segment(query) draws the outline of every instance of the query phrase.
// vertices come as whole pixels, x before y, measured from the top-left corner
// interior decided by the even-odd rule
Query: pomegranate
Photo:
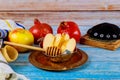
[[[51,33],[53,33],[53,31],[51,27],[51,26],[46,23],[41,23],[38,19],[34,19],[34,25],[28,30],[33,34],[34,38],[34,43],[37,44],[39,43],[38,39],[43,38],[44,38],[46,34]]]
[[[57,30],[57,33],[65,33],[69,34],[70,38],[73,38],[77,41],[75,42],[79,42],[81,37],[81,33],[78,26],[75,22],[71,21],[65,21],[61,22]]]

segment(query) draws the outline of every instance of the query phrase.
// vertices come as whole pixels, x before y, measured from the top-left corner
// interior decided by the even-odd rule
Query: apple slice
[[[63,42],[69,39],[69,35],[67,34],[62,33],[64,34],[60,35],[62,34],[57,34],[55,35],[54,46],[58,47],[59,48],[62,46]]]
[[[50,33],[46,35],[43,41],[43,49],[45,49],[45,51],[48,47],[53,46],[53,45],[55,38],[53,34]]]
[[[68,34],[63,33],[61,36],[61,40],[59,44],[60,49],[62,45],[65,41],[69,40],[69,38],[70,38]]]
[[[74,38],[70,38],[72,39],[67,40],[62,44],[61,49],[62,53],[66,50],[71,51],[69,52],[73,52],[76,46],[76,40]]]
[[[55,35],[54,46],[59,47],[61,42],[62,38],[61,34],[57,34]]]
[[[62,33],[62,37],[63,41],[65,41],[69,39],[70,39],[69,35],[64,33]]]

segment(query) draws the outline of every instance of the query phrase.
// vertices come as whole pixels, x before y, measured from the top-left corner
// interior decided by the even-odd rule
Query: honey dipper
[[[46,52],[45,53],[45,55],[49,56],[54,57],[61,54],[61,50],[57,47],[53,46],[55,47],[48,47],[45,51],[43,48],[31,46],[22,44],[20,44],[12,42],[5,41],[1,40],[2,41],[1,44],[5,44],[15,46],[21,47],[33,50],[42,51]]]

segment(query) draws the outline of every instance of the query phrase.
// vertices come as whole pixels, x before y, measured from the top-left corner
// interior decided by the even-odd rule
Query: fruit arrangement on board
[[[74,51],[76,47],[76,43],[80,41],[81,35],[81,33],[79,29],[77,24],[75,22],[69,21],[65,21],[60,23],[56,32],[57,32],[57,34],[53,34],[53,30],[51,26],[49,24],[40,22],[38,19],[34,19],[34,25],[29,28],[31,29],[27,30],[22,28],[17,28],[11,29],[8,31],[8,35],[6,36],[7,38],[6,40],[10,42],[15,43],[19,45],[20,44],[31,46],[35,46],[33,45],[35,44],[44,49],[45,50],[47,50],[48,47],[53,47],[52,49],[49,49],[53,51],[55,50],[54,47],[56,47],[59,49],[61,54],[66,52],[66,49],[70,53],[74,52]],[[16,50],[18,53],[15,52],[16,53],[16,57],[18,56],[19,51],[21,53],[22,51],[22,53],[30,50],[28,49],[30,48],[20,47],[15,45],[11,45],[11,47],[7,46],[3,47],[2,51],[6,54],[4,56],[6,57],[7,51],[11,52],[13,48],[16,49]],[[10,57],[8,56],[12,56],[14,55],[10,53],[7,56]],[[4,42],[2,42],[5,44],[8,44]],[[9,61],[11,60],[8,61],[10,62],[13,60]],[[53,54],[52,52],[51,54]],[[17,58],[14,58],[16,59],[17,59]]]

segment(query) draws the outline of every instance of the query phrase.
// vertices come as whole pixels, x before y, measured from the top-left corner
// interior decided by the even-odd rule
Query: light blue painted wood
[[[32,80],[49,79],[58,79],[58,78],[62,80],[63,79],[70,79],[87,78],[111,78],[109,79],[114,78],[120,78],[120,61],[119,57],[120,53],[119,54],[120,49],[119,49],[115,51],[110,51],[98,48],[88,47],[81,47],[81,50],[84,50],[89,55],[89,59],[87,63],[82,66],[79,67],[75,69],[61,72],[55,72],[47,71],[40,69],[37,68],[30,64],[28,60],[28,57],[30,53],[19,54],[19,58],[14,62],[9,64],[11,65],[10,66],[17,72],[25,75]]]
[[[30,78],[36,77],[37,79],[39,76],[39,79],[49,79],[47,78],[54,79],[58,79],[56,78],[63,79],[71,79],[86,78],[120,78],[120,70],[119,72],[120,68],[120,62],[111,62],[107,61],[109,62],[99,61],[90,61],[90,58],[89,61],[85,64],[82,66],[75,69],[61,72],[55,72],[47,71],[40,69],[37,68],[30,64],[31,63],[25,62],[15,62],[10,64],[13,69],[17,72],[25,75]],[[24,55],[28,56],[27,54]],[[20,58],[23,56],[19,57]]]
[[[78,48],[84,51],[88,54],[89,58],[87,62],[87,63],[84,64],[84,65],[77,68],[71,70],[58,72],[48,71],[40,69],[39,69],[35,67],[30,63],[29,64],[28,57],[30,54],[30,52],[26,53],[19,54],[19,55],[18,59],[14,62],[10,63],[10,65],[13,69],[14,70],[17,72],[22,74],[26,76],[31,80],[54,80],[52,79],[61,80],[71,79],[74,80],[78,79],[93,80],[102,80],[100,79],[107,80],[119,80],[120,78],[120,48],[119,48],[115,51],[111,51],[99,48],[92,47],[83,45],[77,44],[77,48]],[[86,29],[87,30],[91,27],[80,27],[82,32],[82,34],[86,33]],[[55,32],[57,28],[57,27],[55,27],[54,30],[54,34],[57,32]]]

